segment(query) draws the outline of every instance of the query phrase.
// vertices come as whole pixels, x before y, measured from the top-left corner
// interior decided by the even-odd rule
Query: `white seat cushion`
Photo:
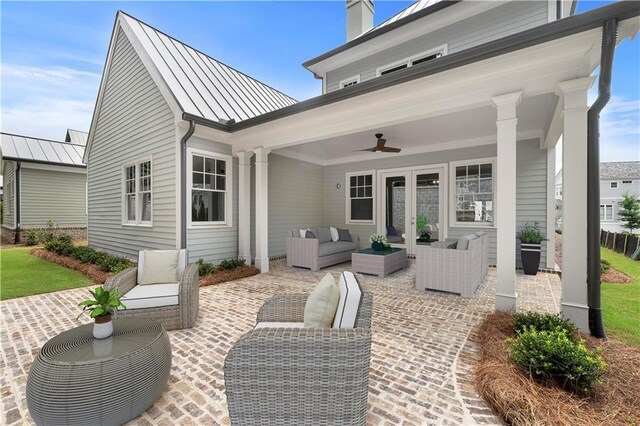
[[[338,328],[351,329],[355,327],[356,320],[360,301],[362,293],[356,278],[352,272],[344,271],[341,275],[338,285],[340,297],[332,328]]]
[[[135,309],[179,305],[179,283],[166,283],[162,284],[137,285],[127,293],[124,296],[121,300],[127,309]]]
[[[304,323],[290,322],[258,322],[254,328],[254,329],[271,328],[304,328]]]

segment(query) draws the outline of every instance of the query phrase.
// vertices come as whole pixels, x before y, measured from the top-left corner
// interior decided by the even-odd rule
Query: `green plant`
[[[586,348],[584,341],[573,341],[563,329],[539,331],[532,327],[525,331],[518,334],[516,338],[507,340],[510,345],[510,356],[513,361],[525,369],[532,377],[542,379],[551,380],[563,388],[572,392],[583,393],[589,392],[594,384],[602,382],[602,376],[606,369],[606,365],[601,356],[600,350],[592,351]]]
[[[539,222],[535,221],[533,225],[526,223],[522,229],[518,234],[518,239],[520,239],[521,243],[530,244],[539,244],[545,240],[545,236],[541,232],[539,226]]]
[[[132,262],[130,260],[102,252],[99,252],[98,256],[95,262],[102,271],[116,273],[120,272],[133,266]]]
[[[245,265],[245,259],[226,259],[221,261],[217,268],[219,268],[223,270],[230,270],[235,269],[241,267]]]
[[[202,277],[209,274],[214,272],[216,268],[214,264],[205,261],[201,258],[196,261],[196,262],[199,272],[199,276]]]
[[[36,230],[32,229],[25,231],[25,236],[24,241],[25,245],[30,246],[37,245],[40,241],[41,237],[40,236],[40,232]]]
[[[121,295],[115,290],[106,290],[101,286],[94,291],[89,290],[89,291],[93,298],[82,301],[77,305],[82,308],[82,312],[78,315],[77,320],[81,316],[86,313],[92,318],[103,316],[113,315],[117,308],[127,308],[121,301]]]
[[[514,314],[514,329],[517,334],[527,331],[532,328],[538,331],[548,331],[563,330],[571,339],[575,334],[577,329],[573,323],[557,314],[542,313],[536,312],[527,312],[525,313],[518,313]]]
[[[72,255],[73,257],[83,263],[95,263],[100,258],[101,254],[96,250],[90,247],[86,246],[77,246],[74,251]]]
[[[627,192],[623,193],[623,199],[619,203],[620,207],[618,215],[624,226],[631,234],[636,229],[640,229],[640,203],[635,196]]]
[[[600,264],[600,270],[601,274],[603,274],[607,272],[610,268],[611,266],[610,262],[604,259],[601,259]]]
[[[46,243],[55,239],[57,234],[57,224],[52,220],[48,220],[47,222],[46,229],[42,230],[40,233],[40,237],[39,242],[44,243]]]
[[[380,243],[385,244],[387,243],[387,239],[385,235],[375,234],[374,234],[369,237],[369,242],[372,243]]]
[[[74,252],[75,248],[72,243],[55,238],[44,243],[44,248],[47,250],[63,256],[71,256]]]

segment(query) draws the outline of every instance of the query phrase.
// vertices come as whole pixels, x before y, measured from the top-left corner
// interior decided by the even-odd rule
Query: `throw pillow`
[[[387,225],[387,235],[393,236],[397,236],[398,234],[396,228],[392,225]]]
[[[310,230],[306,230],[306,233],[304,238],[309,239],[315,239],[317,238],[315,234],[311,231]]]
[[[469,243],[472,239],[476,238],[475,234],[467,234],[459,238],[456,248],[459,250],[467,250],[468,248]]]
[[[299,230],[300,238],[305,238],[307,230],[308,229],[301,229]]]
[[[338,241],[339,241],[339,234],[337,228],[333,227],[330,227],[331,236],[331,240],[335,242]]]
[[[332,241],[332,237],[331,232],[329,227],[318,227],[317,230],[317,236],[319,240],[320,243],[328,242]]]
[[[141,273],[138,279],[138,285],[146,285],[166,283],[174,283],[178,282],[178,274],[177,270],[179,254],[179,250],[154,250],[152,251],[144,251],[143,255],[144,261]]]
[[[328,272],[310,294],[305,305],[304,316],[304,326],[315,328],[330,328],[333,322],[340,297],[340,292],[332,275]]]
[[[340,241],[346,241],[350,242],[352,241],[350,233],[348,229],[342,229],[338,228],[339,240]]]

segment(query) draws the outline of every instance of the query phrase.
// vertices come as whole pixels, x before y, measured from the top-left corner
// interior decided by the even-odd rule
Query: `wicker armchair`
[[[194,327],[199,309],[199,272],[196,264],[189,264],[184,267],[180,275],[178,295],[178,303],[165,306],[148,307],[144,308],[117,310],[116,317],[142,317],[154,319],[163,325],[166,330],[184,329]],[[115,289],[121,294],[126,296],[137,285],[138,267],[132,267],[109,278],[104,284],[104,288],[108,290]],[[184,257],[187,258],[185,250]],[[126,304],[126,299],[122,300]]]
[[[242,336],[230,351],[225,361],[224,370],[227,400],[232,425],[365,425],[366,421],[371,341],[372,294],[361,285],[362,295],[358,309],[355,329],[315,328],[264,328],[256,329]],[[303,322],[307,294],[293,294],[272,297],[259,309],[256,322]]]

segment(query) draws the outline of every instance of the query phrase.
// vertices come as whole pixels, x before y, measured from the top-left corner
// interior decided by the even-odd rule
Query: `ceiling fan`
[[[401,151],[401,149],[397,148],[389,147],[385,147],[386,139],[382,138],[383,134],[379,133],[378,133],[374,135],[377,139],[377,143],[375,147],[359,150],[360,151],[380,152],[397,153]]]

